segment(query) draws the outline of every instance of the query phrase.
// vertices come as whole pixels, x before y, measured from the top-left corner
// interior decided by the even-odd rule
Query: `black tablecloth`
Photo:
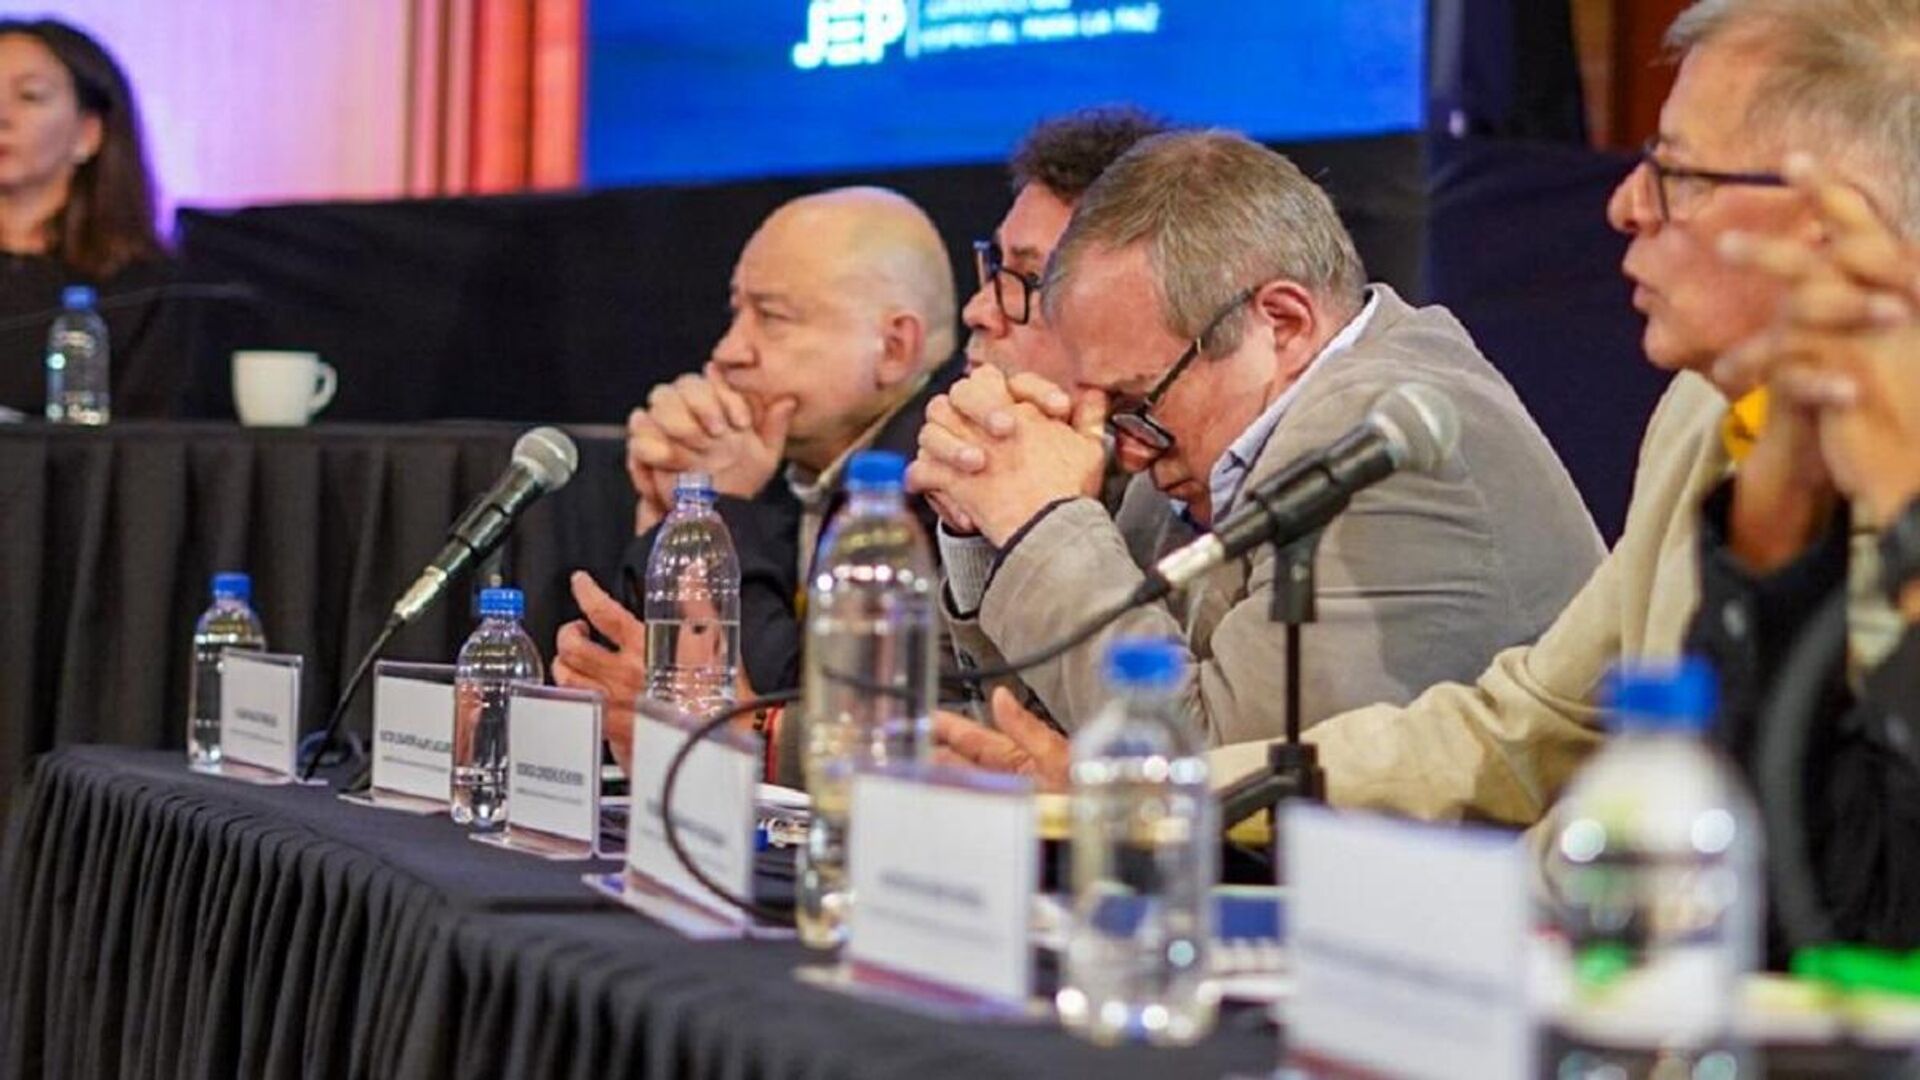
[[[448,524],[503,470],[520,427],[486,424],[248,429],[229,424],[130,423],[95,429],[0,424],[0,788],[0,806],[31,754],[70,742],[104,742],[153,747],[183,745],[191,632],[214,570],[249,570],[272,649],[304,655],[306,723],[317,727],[400,591],[443,544]],[[555,626],[573,613],[564,575],[582,566],[609,580],[631,531],[633,498],[621,461],[624,447],[615,428],[572,429],[582,457],[573,482],[531,508],[507,546],[503,574],[528,593],[528,625],[544,652],[550,651]],[[473,623],[470,607],[458,593],[396,639],[388,656],[448,662]]]
[[[42,758],[18,799],[0,866],[0,1075],[120,1076],[643,1077],[998,1077],[1002,1076],[1205,1077],[1268,1071],[1278,1043],[1253,1013],[1236,1014],[1205,1045],[1184,1051],[1099,1050],[1051,1029],[951,1024],[845,998],[795,981],[793,968],[818,959],[794,943],[695,943],[597,898],[578,881],[587,864],[553,863],[473,844],[452,823],[348,806],[321,789],[262,788],[186,773],[176,753],[74,746]]]

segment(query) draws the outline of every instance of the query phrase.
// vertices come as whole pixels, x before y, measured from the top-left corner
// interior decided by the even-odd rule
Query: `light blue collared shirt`
[[[1378,305],[1377,293],[1369,286],[1367,300],[1360,312],[1320,351],[1298,378],[1279,395],[1229,446],[1211,470],[1209,482],[1213,521],[1216,525],[1227,517],[1254,464],[1282,418],[1308,379],[1331,360],[1352,347],[1364,331]],[[1187,508],[1176,504],[1177,510],[1184,516]]]

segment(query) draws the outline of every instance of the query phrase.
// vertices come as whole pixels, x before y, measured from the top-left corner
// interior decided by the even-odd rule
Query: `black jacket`
[[[1803,777],[1808,847],[1822,899],[1842,940],[1899,948],[1920,948],[1920,724],[1920,631],[1911,626],[1894,653],[1868,674],[1857,696],[1839,669],[1829,673],[1809,741]],[[1754,787],[1758,782],[1761,709],[1797,638],[1825,597],[1845,586],[1849,517],[1843,506],[1819,541],[1796,561],[1761,579],[1748,572],[1727,548],[1731,480],[1714,491],[1704,503],[1701,537],[1701,604],[1690,633],[1690,648],[1706,656],[1719,672],[1723,699],[1718,739]],[[1787,961],[1785,942],[1770,907],[1768,947],[1770,967]]]
[[[797,687],[802,633],[795,605],[801,586],[797,569],[802,506],[788,486],[784,468],[752,499],[720,495],[716,506],[733,540],[741,565],[741,659],[754,690],[761,694]],[[949,388],[964,372],[964,361],[956,357],[935,370],[925,387],[892,415],[868,448],[895,451],[912,460],[928,400]],[[647,566],[658,527],[632,541],[621,568],[626,603],[640,613]],[[936,516],[926,501],[916,496],[908,500],[931,542]],[[827,515],[830,519],[845,498],[837,489],[830,496]]]

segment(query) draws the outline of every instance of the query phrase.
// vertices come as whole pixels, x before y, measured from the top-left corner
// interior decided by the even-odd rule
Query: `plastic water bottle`
[[[455,672],[455,717],[451,787],[451,814],[454,821],[484,832],[502,827],[506,817],[508,734],[507,720],[511,687],[516,684],[540,685],[544,680],[543,664],[533,641],[519,623],[524,613],[524,597],[518,588],[489,588],[480,592],[481,623],[460,649]]]
[[[740,566],[727,528],[715,509],[715,493],[707,473],[683,473],[678,478],[675,491],[676,505],[661,526],[649,561],[644,602],[644,617],[648,632],[648,696],[701,717],[734,703],[739,649]]]
[[[803,943],[815,948],[834,948],[843,941],[852,898],[848,889],[846,840],[852,774],[859,765],[920,761],[925,756],[936,690],[935,568],[924,531],[904,503],[904,457],[873,450],[856,455],[847,466],[845,485],[849,502],[827,529],[820,560],[809,589],[803,671],[803,707],[806,725],[805,772],[813,807],[798,866],[797,919]]]
[[[93,425],[106,424],[110,417],[110,347],[107,326],[95,309],[96,295],[92,286],[78,285],[68,286],[62,293],[63,312],[54,320],[49,335],[46,356],[46,416],[49,421]]]
[[[1611,738],[1575,778],[1558,810],[1546,873],[1558,930],[1567,945],[1559,1005],[1569,1046],[1556,1070],[1561,1077],[1745,1077],[1753,1067],[1735,1032],[1744,979],[1755,967],[1762,935],[1761,826],[1754,806],[1735,770],[1703,737],[1716,709],[1716,682],[1703,662],[1689,660],[1663,667],[1623,667],[1610,677]]]
[[[220,713],[221,695],[221,654],[226,648],[264,651],[267,642],[260,619],[250,606],[251,585],[248,573],[224,572],[214,574],[211,587],[213,603],[197,620],[193,640],[193,665],[190,672],[187,741],[190,767],[211,770],[222,761]]]
[[[1071,746],[1073,907],[1057,1009],[1066,1028],[1097,1043],[1191,1044],[1213,1030],[1218,994],[1206,981],[1212,922],[1211,890],[1217,880],[1220,836],[1202,739],[1176,710],[1185,663],[1177,647],[1163,640],[1120,639],[1109,648],[1105,673],[1115,696],[1093,721],[1074,735]]]

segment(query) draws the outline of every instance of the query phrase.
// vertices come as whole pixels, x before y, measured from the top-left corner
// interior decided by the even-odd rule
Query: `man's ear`
[[[886,315],[880,327],[882,350],[876,370],[876,381],[881,388],[891,387],[917,376],[922,368],[922,355],[926,340],[926,328],[920,316],[905,310],[895,310]]]
[[[1310,345],[1316,338],[1323,311],[1312,292],[1295,282],[1279,280],[1264,285],[1256,292],[1252,301],[1256,313],[1250,332],[1259,334],[1264,342],[1270,342],[1273,354],[1285,373],[1296,376],[1311,361],[1316,351]]]

